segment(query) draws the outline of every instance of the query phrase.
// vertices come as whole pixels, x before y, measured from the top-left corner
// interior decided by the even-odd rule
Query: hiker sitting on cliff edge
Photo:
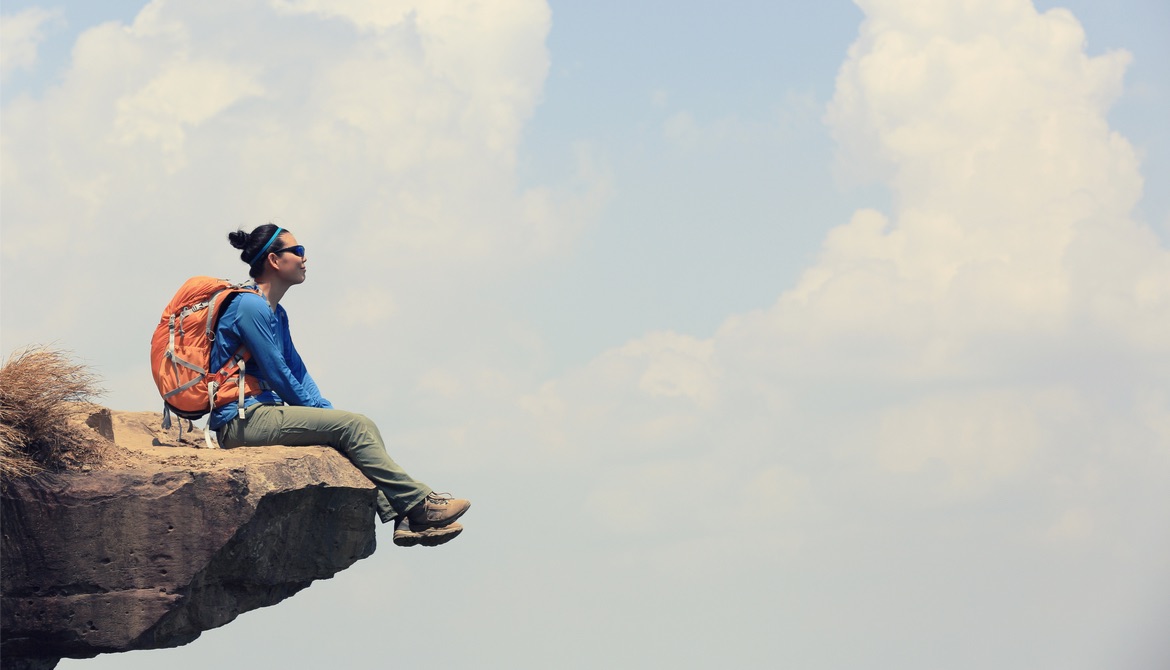
[[[276,445],[296,446],[328,445],[340,450],[377,488],[377,512],[383,524],[397,519],[393,541],[400,546],[433,546],[451,540],[463,530],[456,521],[470,506],[469,501],[435,494],[432,489],[409,476],[388,454],[377,426],[364,415],[335,409],[321,394],[292,342],[287,313],[279,303],[288,289],[306,280],[305,249],[290,232],[270,223],[255,228],[250,234],[238,229],[227,236],[233,247],[241,250],[240,259],[247,263],[258,293],[240,292],[228,305],[219,318],[208,369],[219,370],[242,347],[250,353],[247,371],[261,381],[266,390],[244,398],[244,418],[239,417],[236,402],[218,407],[209,417],[208,428],[215,431],[221,447]]]

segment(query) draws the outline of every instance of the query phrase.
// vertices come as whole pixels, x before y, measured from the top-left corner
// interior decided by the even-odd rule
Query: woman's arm
[[[271,386],[280,399],[292,405],[316,407],[328,406],[324,401],[298,355],[286,357],[284,343],[288,341],[288,347],[295,354],[288,331],[287,320],[279,318],[268,306],[267,301],[259,296],[241,294],[237,300],[238,318],[237,327],[245,348],[250,352],[249,371],[254,372]]]
[[[327,408],[333,408],[332,404],[322,396],[314,380],[308,371],[291,338],[291,331],[288,325],[287,314],[282,308],[278,310],[278,315],[283,331],[286,336],[286,343],[285,356],[295,377],[299,380],[309,394],[316,398],[317,402],[313,406]]]

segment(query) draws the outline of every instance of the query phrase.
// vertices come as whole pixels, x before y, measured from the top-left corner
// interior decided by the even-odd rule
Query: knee
[[[380,437],[375,422],[363,414],[351,412],[343,412],[344,417],[343,422],[346,427],[355,434],[368,434],[372,436]]]
[[[370,418],[363,414],[351,412],[346,412],[348,421],[355,425],[373,427],[375,424]]]

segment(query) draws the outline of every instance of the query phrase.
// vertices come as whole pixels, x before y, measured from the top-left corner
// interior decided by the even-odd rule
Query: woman
[[[240,418],[236,401],[220,406],[210,415],[209,428],[216,431],[220,445],[226,448],[268,445],[329,445],[341,451],[377,488],[378,514],[383,523],[398,519],[394,535],[395,544],[433,546],[451,540],[463,530],[457,520],[470,506],[469,501],[436,494],[428,487],[412,478],[388,456],[376,425],[363,415],[334,409],[319,391],[292,342],[287,314],[279,303],[289,288],[306,280],[305,249],[290,232],[270,223],[257,227],[250,233],[238,230],[227,235],[232,246],[241,250],[241,260],[248,264],[258,293],[240,292],[219,317],[210,363],[212,371],[219,369],[242,347],[250,353],[246,371],[259,379],[265,390],[245,398],[245,416]]]

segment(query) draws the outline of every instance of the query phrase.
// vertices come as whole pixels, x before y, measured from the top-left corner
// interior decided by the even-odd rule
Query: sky
[[[65,348],[104,378],[108,407],[139,411],[160,407],[146,363],[150,333],[173,290],[190,275],[247,277],[225,234],[271,221],[292,230],[308,251],[308,281],[285,296],[296,343],[326,398],[377,421],[394,458],[431,487],[473,500],[461,538],[439,549],[396,549],[382,526],[375,555],[273,607],[251,612],[183,647],[61,662],[60,668],[441,666],[475,668],[1163,668],[1170,660],[1170,262],[1170,6],[1161,1],[897,0],[714,3],[408,2],[292,0],[5,2],[0,10],[0,347],[5,355],[34,343]]]

